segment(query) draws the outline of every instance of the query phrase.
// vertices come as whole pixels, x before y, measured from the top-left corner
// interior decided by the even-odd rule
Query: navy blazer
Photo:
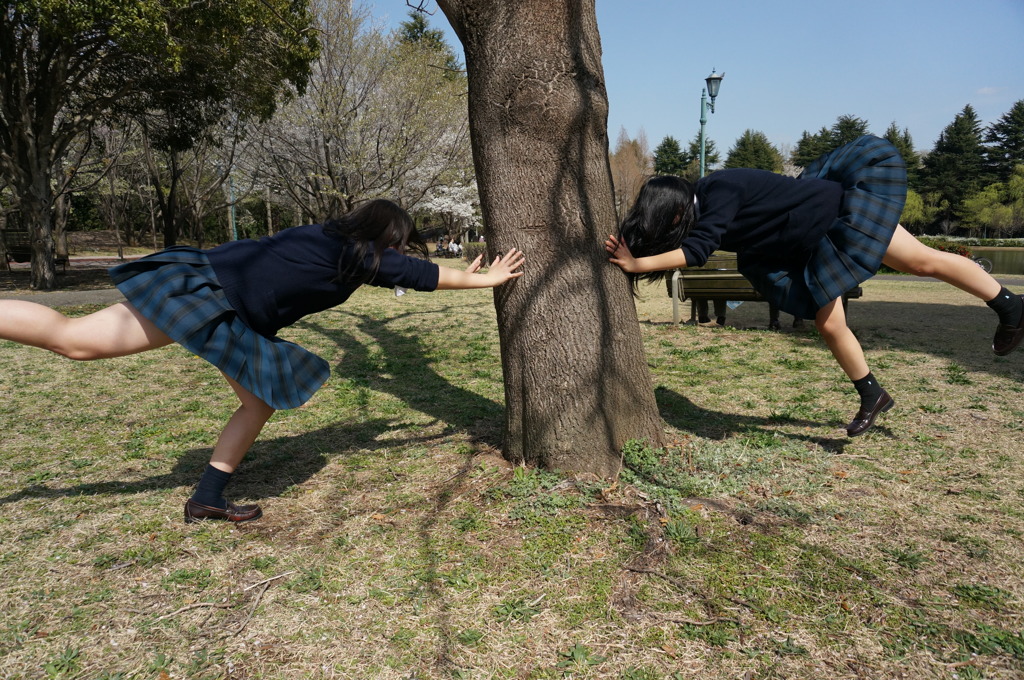
[[[843,193],[841,184],[829,180],[810,178],[794,178],[763,170],[747,169],[728,169],[715,172],[697,182],[695,191],[697,218],[695,226],[681,244],[688,266],[702,266],[711,254],[718,249],[737,252],[741,263],[754,258],[784,263],[799,263],[806,260],[812,247],[819,241],[838,215]]]
[[[339,259],[343,271],[348,271],[354,257],[355,242],[327,232],[322,224],[291,227],[269,237],[231,241],[205,252],[228,299],[244,323],[260,334],[269,337],[303,317],[343,303],[362,283],[362,279],[338,281]],[[397,286],[423,291],[433,291],[437,288],[439,273],[438,266],[426,260],[401,254],[390,247],[383,253],[378,271],[369,284],[388,288]],[[357,277],[368,272],[372,255],[356,268]]]

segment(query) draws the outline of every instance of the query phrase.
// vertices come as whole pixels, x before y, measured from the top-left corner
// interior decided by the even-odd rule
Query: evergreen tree
[[[794,150],[791,155],[790,160],[795,166],[806,167],[822,155],[832,151],[868,133],[868,122],[851,115],[843,115],[838,118],[831,128],[822,127],[817,133],[813,134],[804,131]]]
[[[423,13],[414,9],[409,12],[409,20],[401,23],[399,31],[399,39],[401,43],[425,48],[438,54],[442,59],[446,78],[454,79],[462,76],[463,67],[454,51],[444,38],[444,33],[439,29],[431,29]]]
[[[795,166],[806,167],[822,155],[833,149],[830,130],[823,127],[819,132],[812,134],[804,131],[791,156],[791,161]]]
[[[683,177],[689,181],[696,182],[700,177],[700,133],[698,131],[689,143],[686,155],[687,159],[687,167]],[[721,163],[721,156],[714,141],[706,137],[705,140],[705,174],[709,174],[715,166]]]
[[[982,142],[981,125],[973,108],[968,104],[942,132],[932,152],[924,160],[920,179],[921,188],[930,202],[939,206],[938,219],[947,227],[960,221],[965,199],[976,192],[985,184],[986,176],[985,160],[986,150]]]
[[[656,174],[663,175],[672,175],[681,176],[686,170],[688,160],[682,151],[678,140],[671,136],[666,136],[655,150],[653,157],[653,167]]]
[[[869,129],[868,122],[864,120],[851,115],[844,115],[837,118],[829,132],[831,147],[830,151],[849,143],[864,135],[869,134]]]
[[[909,129],[905,128],[901,131],[894,121],[890,125],[883,137],[897,148],[907,167],[908,186],[915,189],[918,187],[919,169],[921,161],[920,156],[915,150]]]
[[[1019,100],[998,121],[990,126],[984,140],[992,145],[988,150],[991,166],[1000,181],[1007,181],[1013,173],[1016,166],[1024,165],[1024,100]]]
[[[751,168],[767,170],[774,172],[781,172],[783,167],[783,159],[781,154],[768,140],[764,133],[748,129],[742,134],[728,154],[725,164],[725,168]]]

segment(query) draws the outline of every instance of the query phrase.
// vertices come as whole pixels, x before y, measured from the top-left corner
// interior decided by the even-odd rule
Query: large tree
[[[925,157],[921,171],[921,188],[927,202],[939,207],[938,218],[945,231],[960,222],[965,199],[979,190],[986,182],[986,150],[982,141],[982,127],[972,106],[967,105],[941,133],[932,152]]]
[[[632,437],[660,444],[664,435],[647,368],[635,309],[625,276],[609,263],[601,245],[602,237],[615,230],[615,213],[608,159],[607,102],[594,0],[521,0],[512,3],[489,0],[437,0],[464,46],[469,82],[469,115],[474,158],[491,256],[516,246],[527,254],[526,276],[495,291],[506,396],[504,455],[512,461],[527,461],[552,468],[611,476],[620,470],[622,445]]]
[[[794,149],[790,160],[794,165],[802,168],[807,166],[821,156],[833,149],[830,131],[824,127],[815,133],[803,132]]]
[[[652,171],[651,157],[645,132],[642,128],[635,138],[630,137],[625,128],[621,128],[614,149],[609,157],[615,201],[617,219],[621,220],[631,207],[640,188]]]
[[[868,122],[858,117],[847,114],[838,117],[830,130],[830,141],[833,149],[838,148],[855,140],[860,137],[869,133],[869,126]]]
[[[899,152],[906,166],[908,186],[915,189],[918,185],[918,176],[921,160],[920,155],[916,152],[911,134],[907,128],[900,129],[894,120],[883,136],[886,140],[893,144]]]
[[[309,217],[318,220],[342,215],[366,199],[387,197],[412,210],[441,186],[464,185],[468,167],[472,166],[465,98],[465,77],[450,69],[451,51],[431,37],[429,30],[412,27],[391,35],[370,24],[366,9],[352,8],[346,3],[332,2],[319,5],[316,20],[322,34],[323,50],[313,66],[306,94],[283,106],[263,134],[259,169],[270,186]]]
[[[678,140],[671,136],[666,136],[654,151],[653,160],[653,167],[655,172],[660,175],[670,175],[681,176],[687,168],[688,158],[681,148]]]
[[[683,177],[689,181],[696,182],[700,177],[700,132],[698,131],[689,143],[686,155],[688,160],[686,171],[683,173]],[[705,174],[709,174],[714,166],[716,166],[722,161],[715,141],[709,138],[705,138],[704,150],[705,162]]]
[[[70,148],[94,123],[105,118],[165,111],[159,132],[167,144],[184,148],[210,122],[228,111],[268,117],[286,82],[301,86],[317,42],[309,31],[305,0],[244,0],[228,3],[195,3],[188,0],[94,0],[25,0],[7,3],[0,13],[0,172],[10,184],[33,240],[32,287],[47,289],[55,287],[53,223],[55,211],[68,184],[64,160]]]
[[[725,162],[725,168],[753,168],[777,172],[783,172],[783,159],[781,154],[770,142],[764,133],[748,129],[740,137],[729,152]]]
[[[988,151],[992,167],[999,180],[1005,182],[1015,173],[1015,169],[1019,166],[1024,165],[1024,100],[1019,100],[997,121],[989,126],[984,140],[990,144]]]
[[[790,160],[794,165],[802,168],[807,166],[823,154],[830,152],[868,133],[868,122],[849,114],[839,116],[831,128],[823,127],[816,133],[803,132],[791,156]]]

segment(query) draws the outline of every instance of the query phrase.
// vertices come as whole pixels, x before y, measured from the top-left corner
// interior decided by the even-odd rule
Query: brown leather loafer
[[[1017,326],[1013,327],[1002,324],[998,324],[993,343],[993,352],[998,356],[1005,356],[1014,350],[1024,339],[1024,294],[1020,298],[1022,306],[1022,316]]]
[[[262,516],[262,511],[259,505],[249,505],[237,506],[229,502],[225,509],[213,507],[197,503],[189,499],[184,506],[184,518],[186,523],[192,523],[205,520],[220,520],[238,523],[256,520]]]
[[[883,389],[872,408],[868,410],[861,408],[855,416],[853,420],[847,425],[847,434],[852,437],[862,434],[872,427],[876,418],[880,413],[888,411],[893,407],[895,402],[887,392]]]

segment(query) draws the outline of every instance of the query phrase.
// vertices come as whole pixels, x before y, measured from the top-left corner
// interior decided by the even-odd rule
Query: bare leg
[[[219,438],[210,461],[201,478],[192,497],[185,503],[184,516],[187,523],[205,520],[225,520],[231,522],[248,522],[262,517],[262,509],[257,505],[247,505],[237,506],[224,498],[223,493],[234,471],[274,411],[271,407],[247,390],[234,380],[225,375],[226,379],[242,403],[229,420]]]
[[[921,243],[902,227],[898,225],[883,260],[884,264],[896,270],[920,276],[930,276],[948,283],[985,301],[993,299],[1001,291],[1001,285],[989,274],[968,258],[955,254],[935,250]]]
[[[851,380],[858,380],[866,376],[869,372],[869,368],[866,362],[861,345],[847,325],[845,311],[839,298],[818,310],[815,321],[817,329],[842,369]]]
[[[858,436],[871,428],[879,414],[890,410],[895,403],[885,390],[881,388],[871,374],[859,342],[847,325],[844,306],[840,297],[818,310],[815,321],[818,329],[832,353],[860,395],[861,406],[853,419],[846,427],[848,436]]]
[[[122,302],[83,317],[70,318],[46,306],[31,302],[16,300],[0,300],[0,338],[48,350],[75,360],[91,360],[129,355],[168,345],[174,342],[127,302]]]
[[[237,395],[241,404],[229,420],[217,441],[210,463],[215,468],[230,473],[235,470],[275,410],[225,374],[225,378]]]

